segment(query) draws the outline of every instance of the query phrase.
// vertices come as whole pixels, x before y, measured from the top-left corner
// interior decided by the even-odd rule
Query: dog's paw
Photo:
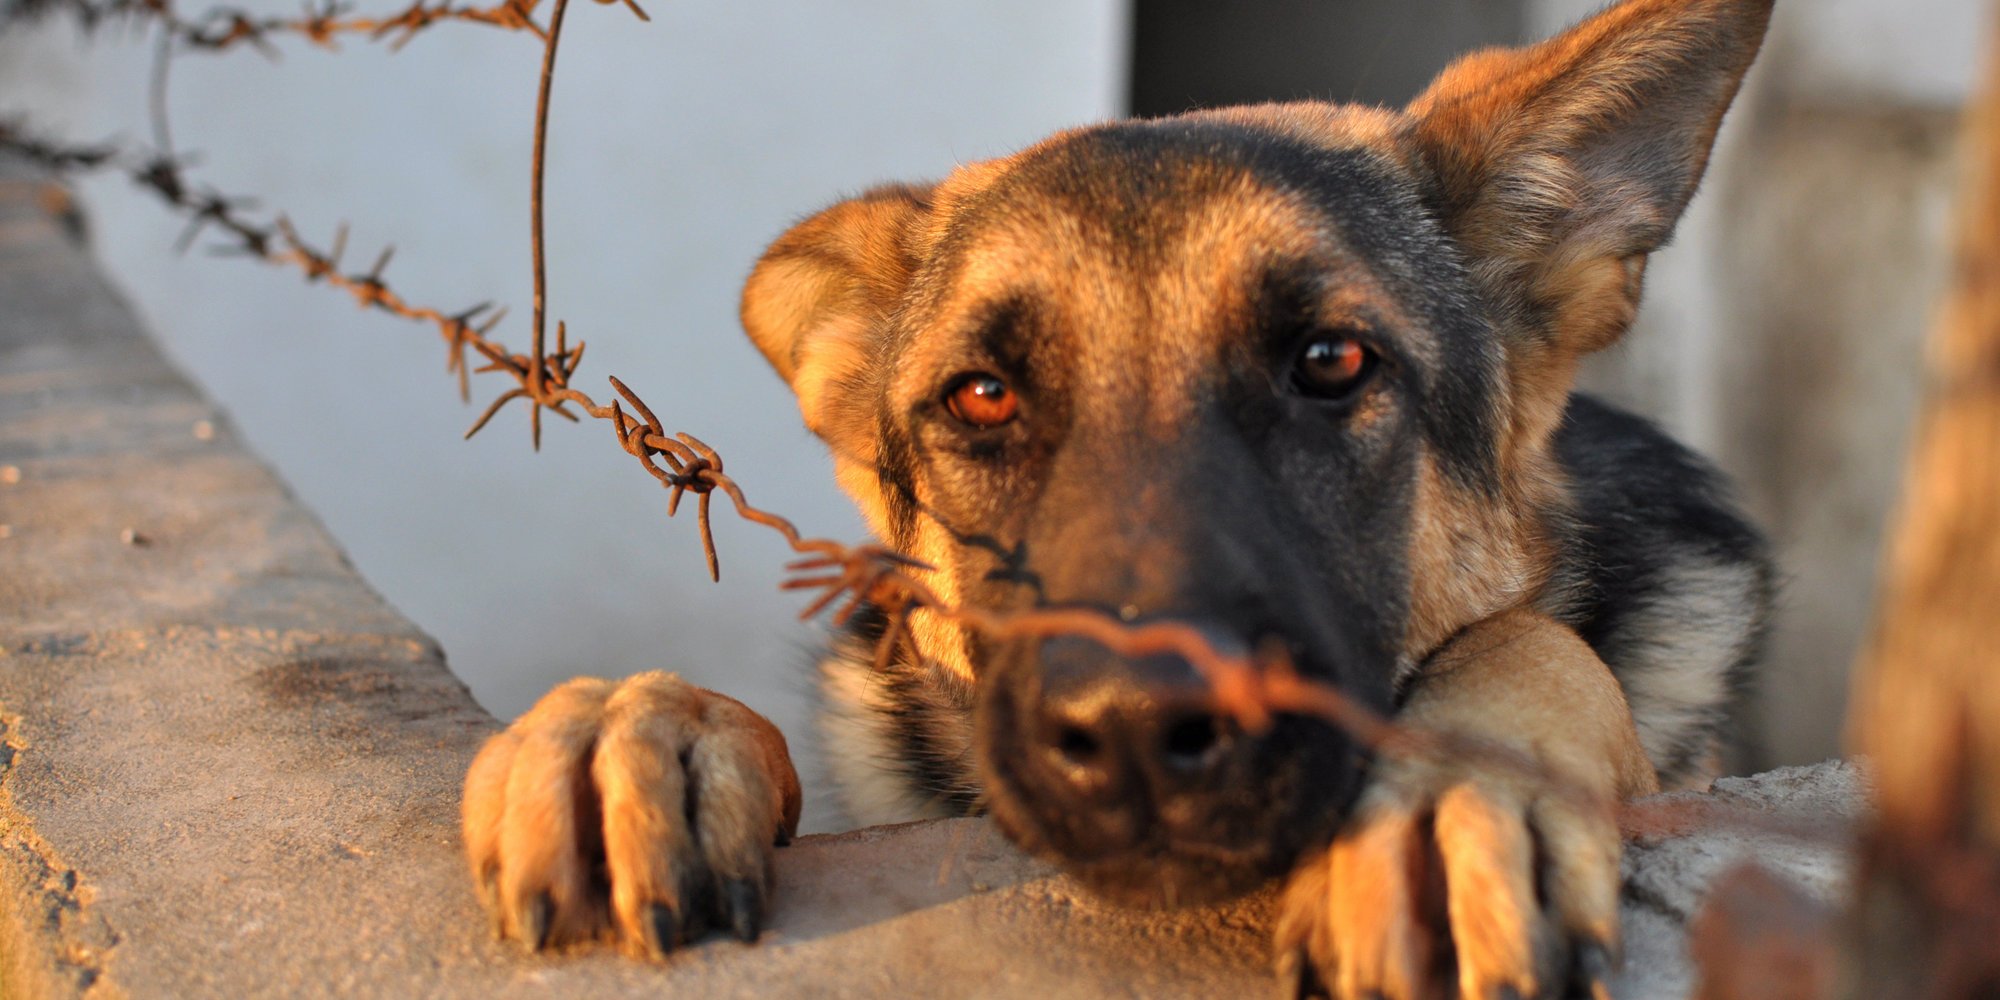
[[[616,682],[581,677],[559,686],[483,747],[467,773],[463,805],[464,838],[475,884],[493,919],[495,931],[534,950],[612,938],[633,954],[660,956],[716,925],[750,941],[759,933],[769,894],[772,851],[796,831],[801,789],[782,736],[770,722],[733,700],[693,686],[674,676],[655,672]]]
[[[1277,941],[1287,997],[1328,996],[1341,1000],[1440,1000],[1455,996],[1476,1000],[1581,995],[1603,1000],[1616,946],[1620,840],[1611,806],[1544,781],[1460,762],[1384,761],[1335,844],[1304,862],[1285,888]]]

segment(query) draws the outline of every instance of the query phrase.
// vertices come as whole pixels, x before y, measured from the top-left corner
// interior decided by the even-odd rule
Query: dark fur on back
[[[1645,745],[1665,786],[1673,787],[1714,769],[1730,711],[1757,660],[1774,601],[1774,571],[1764,537],[1734,508],[1720,474],[1708,463],[1643,419],[1582,395],[1574,396],[1557,439],[1558,456],[1569,472],[1582,532],[1571,555],[1586,584],[1577,630],[1621,680]]]

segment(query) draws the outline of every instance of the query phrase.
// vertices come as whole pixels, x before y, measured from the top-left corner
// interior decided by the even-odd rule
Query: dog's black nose
[[[1201,707],[1202,684],[1187,663],[1169,655],[1124,661],[1084,639],[1053,639],[1040,649],[1041,696],[1023,716],[1032,769],[1043,773],[1046,790],[1081,813],[1075,819],[1098,828],[1113,841],[1139,837],[1154,822],[1172,829],[1199,825],[1231,775],[1248,739],[1231,721]]]
[[[1213,692],[1192,666],[1177,656],[1126,658],[1082,638],[1060,638],[996,649],[980,691],[979,761],[993,817],[1010,838],[1043,856],[1061,861],[1066,870],[1100,893],[1145,906],[1222,899],[1289,869],[1303,850],[1328,838],[1361,773],[1355,747],[1335,729],[1316,719],[1280,713],[1267,728],[1251,731],[1213,708]],[[1240,650],[1242,642],[1231,637],[1258,630],[1199,627],[1221,651]]]

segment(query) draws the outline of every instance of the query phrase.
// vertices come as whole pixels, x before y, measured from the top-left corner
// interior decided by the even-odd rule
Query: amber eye
[[[963,423],[980,428],[990,428],[1002,425],[1012,420],[1018,411],[1018,397],[999,377],[986,373],[974,373],[960,378],[954,382],[946,397],[946,404],[952,415]]]
[[[1307,395],[1327,399],[1340,399],[1350,395],[1364,383],[1375,367],[1376,355],[1354,338],[1328,334],[1315,337],[1304,345],[1298,357],[1293,376],[1296,387]]]

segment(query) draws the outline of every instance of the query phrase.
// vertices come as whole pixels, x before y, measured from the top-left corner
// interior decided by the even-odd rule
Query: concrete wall
[[[1124,26],[1118,0],[894,0],[832,4],[801,0],[655,0],[648,26],[618,8],[585,3],[570,11],[556,91],[549,192],[551,310],[590,344],[582,384],[595,395],[617,373],[655,404],[664,420],[719,447],[756,502],[792,517],[809,533],[854,539],[862,531],[784,388],[742,337],[734,312],[741,281],[758,252],[793,219],[875,182],[940,175],[960,161],[1006,152],[1058,127],[1112,116],[1122,99]],[[614,446],[608,426],[553,426],[542,454],[530,453],[523,414],[510,412],[469,445],[458,438],[477,411],[458,404],[433,331],[355,309],[340,297],[256,264],[167,251],[179,228],[125,181],[87,184],[96,250],[173,354],[235,417],[252,444],[329,524],[371,582],[445,644],[453,666],[492,712],[510,718],[555,682],[579,673],[618,675],[664,666],[747,699],[799,741],[806,736],[806,653],[818,631],[791,622],[800,602],[775,590],[785,550],[762,530],[719,518],[724,584],[706,583],[692,520],[666,521],[665,495]],[[498,336],[524,348],[529,282],[525,193],[539,48],[531,37],[447,24],[396,53],[351,40],[337,57],[291,41],[275,63],[247,51],[177,61],[171,98],[178,144],[205,154],[195,177],[228,193],[254,193],[321,239],[351,219],[350,265],[363,269],[384,242],[399,247],[390,282],[416,300],[451,309],[490,299],[516,308]],[[85,45],[55,23],[38,34],[0,38],[0,114],[23,108],[72,137],[143,136],[148,44],[111,29]],[[266,10],[293,13],[291,0],[268,0]],[[833,821],[810,807],[807,826]]]

